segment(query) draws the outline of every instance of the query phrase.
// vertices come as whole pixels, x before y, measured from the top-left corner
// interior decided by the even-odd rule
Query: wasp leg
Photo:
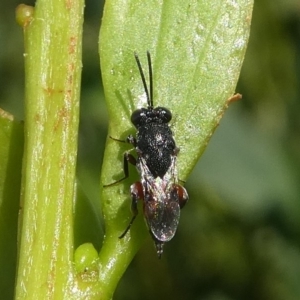
[[[136,139],[133,135],[129,135],[126,139],[127,140],[122,140],[115,138],[111,136],[109,136],[109,138],[115,141],[123,143],[127,143],[132,144],[135,148],[136,146]]]
[[[136,138],[131,135],[129,135],[126,140],[127,143],[132,144],[136,149],[137,141],[136,143]]]
[[[105,185],[103,185],[103,187],[107,187],[115,185],[119,183],[128,178],[129,174],[128,162],[135,166],[136,165],[136,161],[135,157],[130,154],[126,152],[124,155],[123,163],[124,177],[112,183]]]
[[[127,140],[123,140],[117,139],[111,136],[108,137],[113,140],[118,142],[127,143]]]
[[[173,189],[172,187],[171,194],[172,198],[177,200],[179,204],[181,210],[184,207],[187,202],[188,202],[189,198],[188,194],[185,188],[182,186],[178,184],[173,184]]]
[[[135,183],[131,185],[131,197],[132,199],[131,210],[133,214],[133,216],[129,224],[125,230],[119,237],[121,239],[125,236],[131,227],[135,219],[138,214],[138,210],[137,206],[138,200],[142,200],[144,199],[143,188],[141,182],[135,182]]]

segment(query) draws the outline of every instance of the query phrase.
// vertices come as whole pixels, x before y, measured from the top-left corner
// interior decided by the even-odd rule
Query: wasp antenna
[[[143,84],[147,99],[148,107],[153,107],[152,103],[152,99],[149,97],[149,93],[145,78],[145,76],[142,68],[141,63],[138,56],[136,52],[134,52],[134,54],[139,70],[140,74]]]
[[[149,107],[153,108],[153,74],[152,69],[151,56],[149,51],[147,51],[148,66],[149,70],[149,74],[150,88],[150,106],[148,102],[148,105]]]

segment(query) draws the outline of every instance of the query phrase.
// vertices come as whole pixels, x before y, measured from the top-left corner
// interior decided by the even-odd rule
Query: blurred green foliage
[[[233,104],[226,113],[200,161],[186,184],[191,200],[182,212],[179,229],[174,239],[166,245],[163,258],[158,260],[150,236],[130,266],[118,287],[114,299],[198,299],[213,300],[238,299],[291,300],[300,298],[300,205],[299,196],[300,166],[300,9],[298,0],[283,1],[260,0],[255,2],[250,40],[237,91],[243,95],[243,100]],[[99,176],[108,121],[101,82],[98,51],[98,36],[103,2],[88,0],[85,11],[81,117],[78,164],[78,176],[82,189],[89,200],[90,214],[101,216],[99,200]],[[22,31],[14,20],[14,10],[19,1],[1,1],[0,9],[0,107],[9,112],[19,119],[23,119],[23,92],[24,88],[23,41]],[[99,236],[95,233],[76,239],[76,243],[91,242],[99,249],[102,245]]]

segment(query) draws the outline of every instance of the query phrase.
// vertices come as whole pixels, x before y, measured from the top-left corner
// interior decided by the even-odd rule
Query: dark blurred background
[[[150,236],[128,269],[117,288],[114,299],[191,299],[214,300],[246,299],[279,300],[300,299],[300,116],[300,0],[260,0],[255,3],[249,44],[239,82],[236,91],[243,94],[243,100],[233,104],[226,113],[201,159],[186,184],[191,200],[182,212],[179,229],[174,239],[166,245],[163,258],[158,261]],[[85,13],[82,88],[78,168],[78,178],[90,205],[100,220],[99,189],[99,176],[108,121],[101,82],[98,51],[98,35],[103,5],[102,1],[86,0]],[[19,1],[0,1],[0,106],[22,121],[24,114],[24,90],[23,39],[22,30],[15,22],[14,11]],[[96,230],[79,243],[92,241],[98,250],[101,244],[100,234]],[[33,0],[25,4],[34,4]]]

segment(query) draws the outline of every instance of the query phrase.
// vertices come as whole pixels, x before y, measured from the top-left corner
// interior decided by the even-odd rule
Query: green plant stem
[[[79,114],[79,99],[80,91],[83,6],[83,0],[66,1],[62,0],[39,0],[36,4],[31,20],[23,24],[25,37],[25,70],[26,74],[25,91],[25,151],[23,161],[23,171],[21,204],[19,261],[16,290],[16,299],[70,299],[72,283],[74,276],[72,261],[73,257],[73,204],[77,146],[77,137]]]

